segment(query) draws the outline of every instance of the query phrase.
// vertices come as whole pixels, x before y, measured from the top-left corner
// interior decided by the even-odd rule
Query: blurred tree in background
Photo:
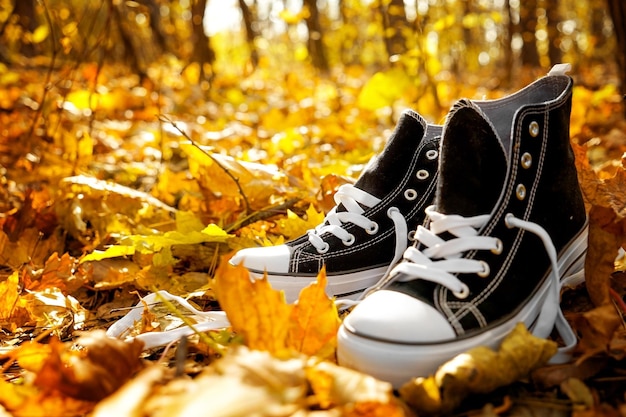
[[[230,0],[0,0],[0,85],[12,94],[0,98],[0,108],[12,112],[20,102],[33,112],[31,125],[13,136],[49,135],[46,140],[63,145],[54,129],[66,121],[65,111],[75,105],[92,121],[115,110],[120,118],[142,115],[156,121],[156,114],[179,114],[205,119],[233,118],[253,129],[271,124],[269,131],[256,132],[259,140],[294,126],[307,126],[329,114],[352,108],[365,120],[371,111],[388,119],[400,107],[412,107],[432,120],[441,121],[453,99],[462,95],[485,96],[501,94],[528,84],[558,62],[571,62],[577,85],[597,90],[610,85],[623,89],[626,84],[625,1],[619,0]],[[21,71],[40,84],[40,91],[20,86],[15,75]],[[132,99],[103,94],[116,88],[132,92]],[[324,140],[340,140],[344,133],[326,134]],[[330,104],[322,112],[316,107],[315,99]],[[316,136],[299,130],[296,136]],[[216,107],[229,111],[217,115]]]
[[[219,46],[222,60],[239,55],[235,48],[241,43],[248,44],[250,61],[256,66],[260,53],[275,59],[276,50],[285,51],[280,44],[285,43],[293,55],[282,59],[308,59],[322,70],[342,65],[357,64],[377,68],[399,61],[416,60],[414,77],[426,70],[433,76],[440,71],[451,71],[460,78],[482,69],[503,75],[524,69],[547,68],[562,59],[581,67],[598,62],[616,66],[621,58],[616,45],[624,37],[623,0],[454,0],[444,1],[422,0],[309,0],[299,1],[237,0],[222,8],[237,7],[241,16],[241,26],[228,28],[229,50]],[[20,62],[20,58],[51,54],[61,46],[66,59],[96,60],[103,55],[112,63],[126,62],[142,76],[149,65],[156,63],[167,53],[185,62],[212,64],[216,60],[215,50],[206,34],[211,22],[210,16],[206,16],[207,0],[103,0],[88,2],[77,0],[0,0],[1,56],[4,62]],[[259,35],[272,43],[259,48],[257,40]],[[300,46],[305,45],[308,53],[304,56]]]

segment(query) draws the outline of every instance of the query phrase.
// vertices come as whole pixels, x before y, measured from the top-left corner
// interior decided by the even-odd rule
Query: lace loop
[[[345,246],[349,246],[355,243],[355,236],[343,228],[346,223],[351,223],[363,229],[370,235],[376,234],[379,230],[379,224],[362,215],[366,210],[362,207],[370,208],[379,203],[381,200],[364,191],[357,188],[350,184],[340,186],[335,194],[334,199],[337,204],[326,216],[324,222],[313,229],[307,231],[309,241],[321,255],[329,251],[329,245],[322,237],[326,232],[340,239]],[[394,258],[390,264],[390,268],[397,263],[406,248],[408,229],[405,218],[398,208],[390,207],[387,211],[387,216],[393,221],[396,239],[394,253]],[[347,211],[337,212],[337,206],[343,205]]]

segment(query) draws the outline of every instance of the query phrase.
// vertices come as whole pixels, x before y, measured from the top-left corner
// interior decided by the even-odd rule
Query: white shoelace
[[[382,288],[395,281],[403,282],[419,279],[427,280],[441,285],[452,291],[454,295],[460,299],[466,298],[469,294],[469,288],[453,274],[458,273],[475,273],[485,276],[489,274],[489,265],[484,261],[463,258],[463,253],[472,250],[489,250],[499,254],[502,250],[502,243],[498,238],[477,235],[480,229],[489,219],[489,215],[466,217],[458,215],[445,215],[436,211],[433,205],[425,210],[431,221],[428,229],[419,225],[414,238],[427,248],[420,250],[414,247],[407,248],[404,254],[404,262],[397,263],[377,284],[365,291],[363,297],[371,292]],[[547,231],[537,224],[517,218],[509,213],[504,220],[509,228],[519,228],[537,235],[542,241],[551,263],[550,286],[549,291],[531,332],[538,337],[547,338],[555,327],[565,344],[551,360],[554,364],[567,361],[570,353],[577,341],[575,334],[564,317],[560,305],[561,282],[556,250]],[[447,232],[455,237],[448,240],[441,239],[438,235]],[[341,302],[343,306],[359,303],[355,302]]]
[[[374,196],[349,184],[345,184],[339,187],[334,196],[334,200],[337,205],[327,214],[323,223],[315,228],[307,232],[309,241],[321,255],[329,250],[329,245],[320,237],[325,233],[330,233],[343,241],[344,245],[349,246],[354,243],[354,236],[344,229],[344,224],[351,223],[363,228],[367,233],[373,235],[378,232],[378,224],[362,214],[366,210],[362,207],[371,208],[382,201]],[[393,221],[395,230],[396,239],[394,257],[390,265],[389,270],[400,259],[406,247],[408,228],[404,217],[396,207],[390,207],[387,212],[388,217]],[[346,211],[339,212],[335,210],[340,203],[345,207]]]

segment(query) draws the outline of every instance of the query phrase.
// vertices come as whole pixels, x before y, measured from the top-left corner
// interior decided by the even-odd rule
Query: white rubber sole
[[[369,270],[337,275],[327,275],[327,283],[326,292],[329,297],[335,297],[342,300],[357,300],[366,289],[377,283],[386,271],[388,267],[380,267]],[[316,281],[318,277],[268,274],[267,278],[273,289],[284,291],[286,302],[291,303],[297,301],[301,290]],[[252,279],[262,279],[264,275],[256,272],[250,271],[250,275]]]
[[[344,321],[338,333],[337,357],[339,364],[373,376],[379,379],[390,382],[395,388],[399,388],[411,378],[433,374],[442,364],[456,356],[476,346],[498,347],[503,339],[511,332],[517,323],[522,322],[532,331],[532,327],[551,288],[551,282],[548,278],[533,297],[515,316],[499,325],[472,336],[440,342],[417,344],[380,340],[359,335],[357,330],[349,328]],[[584,256],[587,245],[587,228],[569,245],[558,260],[559,269],[563,275],[561,279],[562,285],[573,285],[585,279],[581,272],[584,266]]]

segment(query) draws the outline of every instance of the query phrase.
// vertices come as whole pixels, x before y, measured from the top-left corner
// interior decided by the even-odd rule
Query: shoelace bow
[[[502,242],[497,238],[478,235],[480,228],[485,225],[490,216],[484,215],[465,217],[458,215],[445,215],[436,211],[433,205],[425,209],[431,221],[429,227],[418,226],[415,236],[416,241],[421,243],[427,248],[420,250],[411,245],[404,253],[403,261],[394,266],[379,282],[365,291],[361,299],[373,291],[380,289],[395,281],[405,282],[417,279],[422,279],[437,283],[449,289],[461,300],[469,295],[469,288],[453,274],[464,273],[475,273],[485,276],[489,274],[489,265],[484,261],[463,258],[464,253],[471,250],[491,250],[499,254],[502,250]],[[508,214],[505,218],[506,225],[511,228],[519,228],[537,235],[542,241],[551,263],[550,285],[549,292],[542,306],[532,331],[533,335],[546,339],[555,327],[565,344],[550,361],[554,363],[566,362],[577,341],[575,334],[566,320],[560,307],[560,293],[562,285],[556,250],[549,235],[545,229],[535,223],[520,219]],[[360,301],[339,300],[338,304],[344,307],[356,304]],[[438,236],[446,231],[454,238],[445,240]]]
[[[347,246],[354,244],[354,236],[344,229],[344,224],[351,223],[363,228],[367,233],[372,235],[378,233],[378,224],[362,214],[366,211],[363,207],[371,208],[382,201],[378,198],[347,183],[339,187],[334,196],[335,206],[326,216],[324,222],[315,228],[307,232],[309,241],[321,255],[329,250],[329,245],[320,237],[325,233],[329,233],[340,239]],[[394,257],[387,272],[397,263],[406,247],[408,228],[405,218],[396,207],[390,207],[387,212],[388,217],[393,221],[395,230],[396,238]],[[346,211],[337,212],[337,208],[340,204],[344,206]]]

